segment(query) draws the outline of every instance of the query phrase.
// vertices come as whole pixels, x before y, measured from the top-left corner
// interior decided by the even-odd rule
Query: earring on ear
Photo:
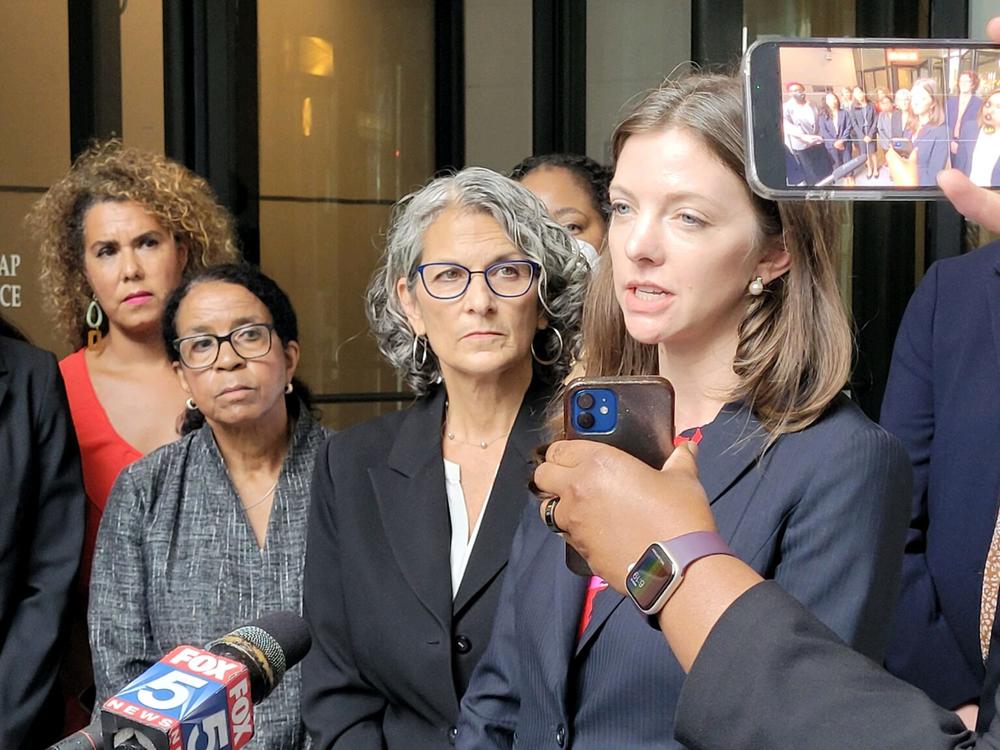
[[[186,399],[185,405],[187,409],[191,411],[197,410],[198,408],[193,400],[194,399],[190,397]]]
[[[290,395],[293,391],[293,386],[292,382],[288,382],[285,389],[285,393]]]
[[[749,283],[748,290],[749,294],[756,297],[761,295],[764,290],[764,284],[761,276],[757,276]]]
[[[96,298],[96,294],[92,294],[92,298],[86,310],[85,320],[89,329],[87,333],[87,345],[88,349],[93,349],[98,345],[102,338],[101,326],[104,320],[104,314],[102,309]]]

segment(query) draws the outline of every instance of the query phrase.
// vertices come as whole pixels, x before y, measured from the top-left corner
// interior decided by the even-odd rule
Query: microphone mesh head
[[[275,686],[282,679],[286,670],[286,661],[284,652],[277,640],[269,633],[263,629],[254,625],[248,625],[232,631],[231,636],[243,639],[262,651],[273,669]]]

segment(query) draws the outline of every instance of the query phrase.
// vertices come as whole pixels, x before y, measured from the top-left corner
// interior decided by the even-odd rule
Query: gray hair
[[[478,167],[469,167],[451,175],[436,178],[422,188],[400,199],[393,209],[384,252],[366,292],[366,311],[371,331],[383,356],[418,395],[425,395],[441,375],[437,359],[428,344],[426,362],[413,361],[414,337],[396,291],[397,280],[405,277],[411,292],[416,285],[425,232],[444,210],[453,208],[486,214],[496,220],[509,240],[522,252],[541,266],[538,288],[539,302],[549,322],[549,327],[536,333],[533,347],[538,356],[547,361],[555,356],[561,347],[551,329],[557,329],[564,343],[556,361],[548,365],[533,362],[535,376],[553,385],[564,379],[579,351],[582,305],[589,274],[587,266],[574,240],[551,218],[542,202],[523,186],[493,171]]]

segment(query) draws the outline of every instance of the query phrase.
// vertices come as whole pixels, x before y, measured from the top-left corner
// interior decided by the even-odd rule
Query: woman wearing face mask
[[[947,167],[949,156],[949,143],[943,110],[939,102],[937,82],[929,77],[915,80],[911,88],[911,110],[918,123],[911,139],[913,151],[906,157],[891,149],[886,156],[892,178],[898,186],[936,186],[936,174]]]
[[[453,742],[460,698],[489,637],[512,537],[523,510],[531,504],[527,489],[548,397],[567,372],[578,342],[582,297],[588,273],[573,241],[529,191],[505,177],[478,167],[436,180],[402,200],[395,210],[382,263],[368,288],[369,322],[383,354],[419,396],[413,406],[336,434],[321,453],[316,466],[305,577],[305,610],[315,641],[304,663],[303,714],[315,747],[354,750],[449,748]]]
[[[761,574],[774,579],[855,648],[877,659],[885,645],[892,599],[897,594],[910,481],[903,449],[842,394],[851,363],[850,329],[834,276],[838,226],[828,205],[816,203],[773,203],[751,193],[744,177],[743,104],[738,81],[725,76],[693,76],[652,91],[616,129],[607,263],[600,267],[587,296],[584,339],[587,375],[662,374],[675,388],[676,441],[697,441],[700,471],[721,536],[733,551]],[[643,616],[602,581],[573,576],[564,565],[564,546],[550,515],[543,525],[537,507],[528,510],[515,538],[492,639],[464,698],[457,745],[461,748],[571,746],[581,748],[680,748],[673,738],[673,713],[683,680],[682,669]],[[645,492],[643,466],[606,480],[623,497]]]
[[[174,161],[111,141],[97,144],[81,155],[64,177],[55,183],[29,214],[28,223],[39,244],[43,287],[59,331],[77,350],[60,362],[81,455],[87,498],[84,545],[70,628],[70,649],[62,680],[67,697],[67,734],[88,722],[89,700],[80,697],[93,684],[84,617],[91,562],[100,518],[113,483],[122,468],[160,446],[177,439],[185,395],[177,382],[160,332],[164,303],[185,272],[235,260],[238,256],[231,219],[204,180]]]
[[[570,154],[550,154],[525,158],[511,170],[510,177],[523,185],[542,200],[551,215],[575,238],[587,243],[596,254],[587,260],[593,265],[597,254],[602,251],[607,228],[608,212],[608,187],[611,176],[609,169],[586,156]]]
[[[177,644],[203,644],[267,613],[282,610],[300,611],[310,482],[316,453],[329,433],[310,416],[307,390],[294,379],[300,353],[295,313],[286,295],[272,280],[250,266],[228,265],[197,272],[170,295],[165,306],[162,336],[188,404],[183,437],[128,466],[116,481],[101,523],[93,571],[89,620],[99,703],[131,681]],[[256,733],[247,750],[295,750],[306,743],[299,710],[300,672],[291,668],[267,700],[254,708]]]

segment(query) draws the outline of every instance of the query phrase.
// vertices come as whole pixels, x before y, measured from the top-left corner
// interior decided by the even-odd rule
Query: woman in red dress
[[[67,732],[88,721],[88,699],[76,700],[93,684],[84,617],[96,532],[110,488],[122,468],[156,448],[178,438],[185,398],[164,347],[160,322],[165,301],[187,271],[238,259],[231,218],[203,179],[164,156],[123,147],[118,141],[96,144],[78,158],[68,173],[33,207],[27,222],[39,244],[43,285],[57,329],[77,350],[60,362],[81,454],[87,499],[85,540],[71,625],[70,646],[63,682],[67,698]]]

